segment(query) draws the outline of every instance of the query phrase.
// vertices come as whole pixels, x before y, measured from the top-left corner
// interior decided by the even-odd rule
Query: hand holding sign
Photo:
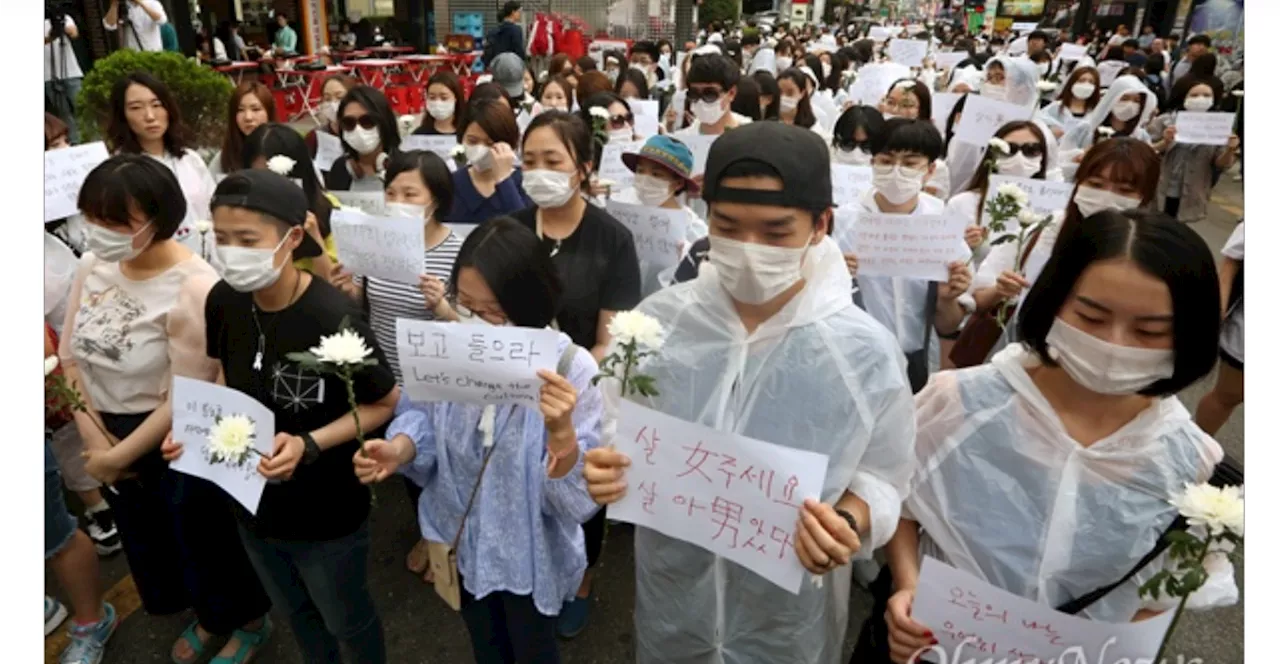
[[[974,145],[985,146],[999,128],[1010,121],[1030,119],[1033,111],[1029,108],[987,98],[979,95],[969,94],[965,103],[965,107],[955,131],[955,139]]]
[[[410,217],[376,217],[346,209],[333,212],[331,224],[340,262],[354,273],[408,284],[417,284],[424,265],[425,230],[422,219]]]
[[[661,269],[677,264],[680,258],[680,246],[685,240],[689,219],[688,213],[682,209],[671,210],[660,208],[626,204],[610,201],[607,205],[608,212],[631,231],[638,257]]]
[[[396,321],[397,348],[399,352],[404,390],[414,402],[450,401],[480,404],[515,403],[532,407],[540,401],[540,391],[543,381],[538,376],[538,370],[554,370],[559,358],[559,332],[517,327],[499,327],[402,319]]]

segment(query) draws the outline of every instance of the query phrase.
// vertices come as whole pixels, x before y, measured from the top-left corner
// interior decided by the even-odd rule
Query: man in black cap
[[[274,412],[276,432],[270,456],[257,461],[257,470],[269,480],[254,516],[235,504],[246,551],[272,603],[289,611],[290,623],[304,661],[340,661],[339,644],[358,662],[387,662],[382,627],[367,586],[369,492],[354,475],[352,460],[358,449],[345,383],[335,375],[317,371],[288,357],[321,345],[321,338],[337,334],[344,323],[363,339],[377,365],[361,367],[354,375],[354,395],[365,432],[381,426],[391,418],[400,393],[395,380],[356,303],[329,283],[295,267],[293,260],[298,250],[319,252],[319,247],[304,229],[308,200],[300,187],[273,171],[249,169],[232,174],[218,185],[211,203],[218,255],[224,266],[223,280],[211,289],[205,306],[207,355],[220,361],[225,385],[250,396]]]
[[[915,415],[901,352],[889,331],[852,303],[850,275],[838,246],[829,236],[833,204],[829,152],[820,137],[804,128],[763,121],[728,131],[710,146],[702,194],[709,206],[709,256],[696,279],[656,292],[637,307],[663,324],[667,341],[643,366],[661,393],[644,404],[672,416],[776,445],[824,454],[829,460],[821,495],[795,497],[796,515],[786,523],[771,523],[749,513],[740,514],[736,536],[724,555],[745,546],[808,570],[797,591],[789,591],[702,548],[642,526],[635,528],[637,662],[778,662],[818,664],[840,659],[846,623],[852,560],[868,558],[895,533],[910,470]],[[602,447],[588,451],[583,472],[590,494],[603,505],[625,496],[629,460],[618,450]],[[659,486],[649,488],[659,501],[672,502]],[[781,478],[795,471],[780,464],[774,469]],[[810,583],[811,575],[827,578],[825,583]],[[718,459],[719,470],[734,461]]]

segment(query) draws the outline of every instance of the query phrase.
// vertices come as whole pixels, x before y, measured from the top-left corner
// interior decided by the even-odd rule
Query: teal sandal
[[[238,629],[233,632],[232,637],[238,639],[240,644],[235,653],[230,657],[214,657],[208,664],[244,664],[257,654],[262,644],[270,637],[273,627],[268,615],[264,615],[262,627],[255,631],[250,631]]]
[[[171,661],[175,664],[193,664],[201,659],[209,643],[200,640],[196,630],[198,624],[198,620],[193,620],[179,637],[183,640],[185,640],[194,653],[190,658],[185,659],[181,659],[171,653]]]

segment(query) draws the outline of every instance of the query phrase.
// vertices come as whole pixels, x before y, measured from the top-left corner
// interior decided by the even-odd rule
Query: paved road
[[[472,662],[466,632],[461,619],[436,598],[432,589],[417,580],[404,569],[404,556],[416,538],[408,501],[395,483],[380,489],[378,510],[372,519],[373,547],[369,580],[384,621],[392,664],[434,663],[447,664]],[[577,639],[563,644],[562,653],[565,664],[623,664],[634,661],[633,611],[634,591],[631,527],[611,526],[598,578],[591,627]],[[1243,604],[1234,607],[1188,616],[1180,627],[1172,653],[1200,659],[1206,664],[1243,662]],[[138,610],[124,621],[106,653],[105,664],[169,662],[169,648],[191,616],[150,617]],[[1243,187],[1226,177],[1220,184],[1211,207],[1211,218],[1195,226],[1215,252],[1222,246],[1243,209]],[[122,555],[104,563],[104,575],[113,600],[122,612],[136,611],[137,603]],[[279,625],[276,634],[257,661],[275,664],[301,664],[287,626]],[[1219,439],[1228,452],[1243,460],[1243,407],[1220,432]],[[846,646],[847,652],[870,608],[869,596],[856,589],[850,609],[850,628]],[[1191,411],[1207,387],[1206,383],[1189,388],[1182,396]],[[54,662],[62,642],[60,632],[46,640],[47,662]],[[57,593],[56,585],[46,573],[46,592]],[[1237,567],[1238,580],[1243,581],[1243,568]]]

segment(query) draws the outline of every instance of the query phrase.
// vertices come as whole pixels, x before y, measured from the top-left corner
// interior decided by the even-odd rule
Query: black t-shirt
[[[444,133],[437,130],[435,126],[435,121],[433,117],[428,114],[420,127],[415,130],[411,135],[454,135],[454,132]]]
[[[276,431],[297,435],[323,427],[349,412],[345,386],[339,377],[303,369],[286,359],[288,353],[303,352],[319,345],[321,337],[337,333],[344,315],[373,351],[379,365],[360,370],[354,377],[355,400],[364,404],[379,401],[395,388],[395,379],[356,303],[325,281],[315,278],[295,303],[280,312],[257,311],[255,324],[251,294],[234,291],[224,280],[213,286],[206,303],[208,356],[221,360],[227,386],[251,396],[275,413]],[[354,440],[322,451],[318,459],[309,465],[299,464],[290,480],[267,484],[255,518],[236,503],[236,510],[249,529],[259,536],[291,540],[330,540],[352,533],[367,519],[370,502],[369,491],[355,476],[351,460],[359,447]],[[259,338],[258,325],[265,337],[260,371],[253,368]],[[367,436],[371,427],[363,423]]]
[[[633,309],[641,301],[641,281],[638,258],[631,232],[604,210],[588,203],[581,222],[574,233],[560,241],[559,249],[552,257],[563,283],[560,312],[557,317],[558,327],[577,344],[588,349],[596,345],[599,314],[600,310],[621,311]],[[511,216],[536,232],[536,205],[515,213]],[[543,244],[549,254],[555,249],[557,241],[544,237]]]

